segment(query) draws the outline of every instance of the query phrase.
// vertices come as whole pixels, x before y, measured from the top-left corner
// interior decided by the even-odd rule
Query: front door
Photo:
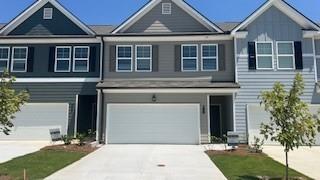
[[[219,105],[211,105],[210,108],[210,130],[211,136],[220,137],[222,136],[221,131],[221,106]]]
[[[89,129],[90,130],[94,132],[96,129],[96,112],[97,114],[96,108],[97,96],[95,95],[79,95],[78,100],[78,109],[77,132],[80,133],[87,133]]]

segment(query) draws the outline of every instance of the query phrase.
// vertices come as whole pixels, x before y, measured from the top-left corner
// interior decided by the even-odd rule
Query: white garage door
[[[14,126],[9,136],[4,135],[0,133],[0,140],[50,140],[51,138],[50,133],[50,129],[60,129],[62,134],[66,134],[67,130],[68,115],[69,107],[68,103],[28,103],[21,108],[21,112],[16,113],[16,117],[13,121]]]
[[[200,115],[199,104],[109,104],[107,107],[107,142],[111,144],[117,143],[150,144],[199,144],[200,124]]]
[[[268,113],[264,111],[264,109],[259,105],[248,105],[247,114],[248,112],[248,125],[249,139],[249,143],[253,142],[254,138],[254,136],[262,138],[264,137],[260,135],[260,129],[261,123],[268,123],[269,121],[269,117],[270,117]],[[311,113],[316,114],[320,110],[320,106],[318,105],[311,105],[309,106]],[[317,141],[316,144],[319,145],[320,145],[320,133],[317,137]],[[276,143],[274,142],[269,141],[265,143],[268,144],[276,145]]]

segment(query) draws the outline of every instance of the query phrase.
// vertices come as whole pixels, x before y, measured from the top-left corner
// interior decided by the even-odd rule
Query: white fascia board
[[[106,93],[201,93],[208,94],[212,93],[223,94],[230,94],[238,92],[240,90],[237,88],[162,88],[164,89],[158,88],[148,88],[146,89],[103,89],[103,92]]]
[[[179,41],[183,42],[184,41],[206,41],[225,40],[232,40],[232,36],[230,35],[186,35],[184,36],[106,36],[104,37],[104,41],[109,42],[126,42],[130,41],[139,42],[168,42],[175,41],[175,42]]]
[[[90,35],[95,35],[95,33],[78,19],[68,11],[60,4],[55,0],[38,0],[32,5],[22,13],[14,19],[8,24],[3,28],[0,30],[0,34],[6,35],[8,34],[18,26],[26,20],[32,15],[45,5],[46,3],[50,3],[56,8],[60,11],[84,31]]]
[[[316,36],[319,32],[317,31],[308,30],[304,30],[302,31],[303,35],[303,38],[312,38]]]
[[[65,83],[80,82],[99,82],[100,80],[100,78],[69,78],[63,77],[65,78],[16,78],[16,83],[57,83],[61,82],[62,83],[67,82]]]
[[[1,39],[0,37],[0,43],[3,44],[25,44],[26,42],[30,44],[39,44],[58,43],[101,43],[101,39],[97,38],[58,38],[40,38],[35,37],[31,38],[11,38]]]
[[[234,37],[238,39],[243,39],[247,37],[248,33],[248,31],[237,31],[239,32],[235,32],[235,34],[233,34]]]
[[[124,22],[118,27],[114,30],[113,29],[112,34],[116,34],[117,33],[121,30],[123,29],[127,29],[130,26],[136,22],[143,16],[147,13],[154,7],[162,1],[159,0],[152,0],[142,8],[128,19]]]

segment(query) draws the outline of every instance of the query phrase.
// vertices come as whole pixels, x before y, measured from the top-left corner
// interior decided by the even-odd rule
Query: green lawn
[[[42,179],[63,168],[78,160],[88,154],[83,152],[68,152],[60,150],[42,150],[31,154],[16,158],[12,160],[2,164],[0,164],[0,175],[7,175],[16,180],[23,179],[23,170],[26,169],[28,178],[33,180],[36,179]]]
[[[214,155],[209,153],[209,156],[211,159],[217,166],[227,178],[229,180],[253,180],[258,179],[257,176],[281,177],[283,177],[285,172],[285,167],[281,164],[275,161],[271,158],[263,154],[259,155],[246,155],[230,154],[232,153],[226,154],[218,154]],[[311,179],[304,175],[293,170],[289,170],[290,177],[303,177],[306,179]]]

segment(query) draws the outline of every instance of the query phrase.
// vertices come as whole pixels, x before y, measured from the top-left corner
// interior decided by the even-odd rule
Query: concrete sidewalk
[[[28,154],[38,151],[42,148],[51,144],[47,141],[0,141],[0,163],[2,163],[10,160],[16,157],[22,156]]]
[[[100,180],[181,180],[225,180],[226,178],[203,151],[203,147],[199,146],[171,145],[106,145],[77,162],[48,177],[47,180],[66,180],[70,179],[85,180],[89,179]]]
[[[320,147],[318,146],[316,147],[311,147],[313,148],[305,147],[301,147],[297,150],[293,151],[289,153],[289,167],[308,176],[315,179],[320,179]],[[282,146],[265,146],[263,147],[263,151],[268,155],[277,161],[283,164],[285,164],[285,154]]]

